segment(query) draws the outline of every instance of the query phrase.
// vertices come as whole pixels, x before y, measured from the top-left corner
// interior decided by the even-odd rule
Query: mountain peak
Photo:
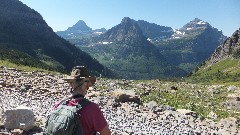
[[[204,31],[208,28],[212,29],[216,29],[217,31],[217,29],[212,27],[209,23],[202,20],[198,18],[195,18],[195,19],[189,22],[182,27],[183,28],[177,29],[175,30],[173,36],[172,34],[172,38],[180,38],[188,36],[192,36],[193,37],[197,35],[198,35]]]
[[[197,22],[203,21],[201,20],[202,19],[196,18],[192,21]]]
[[[124,17],[121,22],[122,23],[130,23],[136,21],[128,17]]]
[[[112,28],[105,33],[106,34],[101,35],[101,39],[104,40],[114,42],[127,42],[127,43],[131,42],[133,43],[138,42],[142,44],[142,43],[146,43],[147,39],[143,34],[140,28],[135,20],[131,19],[128,17],[124,17],[121,22],[121,23]]]
[[[194,29],[198,28],[211,26],[210,25],[209,23],[202,20],[198,18],[195,18],[195,19],[191,21],[185,25],[180,29],[185,30]]]
[[[71,31],[90,31],[93,29],[89,27],[88,27],[84,21],[83,20],[79,20],[76,24],[71,27],[70,27],[66,30]]]

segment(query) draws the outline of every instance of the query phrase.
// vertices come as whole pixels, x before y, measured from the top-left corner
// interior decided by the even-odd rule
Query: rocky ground
[[[227,135],[229,134],[236,135],[240,134],[239,127],[239,119],[231,117],[219,121],[215,121],[212,119],[203,119],[197,115],[194,111],[183,109],[177,109],[173,107],[165,105],[159,105],[154,101],[142,104],[139,96],[135,89],[141,89],[147,92],[150,89],[154,89],[150,85],[140,81],[120,80],[114,80],[98,78],[95,87],[89,90],[87,97],[90,100],[99,104],[109,124],[109,126],[113,134],[120,135],[136,134],[137,135],[153,135],[160,134],[158,135],[181,134],[208,134]],[[55,75],[38,72],[28,72],[18,71],[14,69],[10,69],[5,67],[0,67],[0,108],[2,111],[20,106],[26,106],[32,108],[33,111],[36,118],[36,126],[32,129],[28,131],[23,131],[20,129],[13,129],[9,130],[5,128],[3,124],[0,124],[0,134],[43,134],[42,131],[46,117],[52,110],[52,108],[56,101],[68,95],[69,86],[61,79],[64,75]],[[167,85],[168,82],[161,82],[161,85]],[[239,102],[237,102],[237,107],[239,107]],[[174,90],[173,86],[170,90]]]

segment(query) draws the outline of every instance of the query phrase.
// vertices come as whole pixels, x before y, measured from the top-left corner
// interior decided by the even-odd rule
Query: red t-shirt
[[[82,125],[83,133],[85,135],[94,135],[96,131],[97,132],[100,132],[107,124],[106,120],[103,115],[103,114],[100,109],[98,105],[92,102],[86,106],[80,110],[79,109],[78,114],[80,114],[80,120]],[[73,106],[80,103],[78,102],[81,102],[81,98],[77,98],[69,101],[68,104],[69,106]],[[55,107],[56,109],[60,102],[61,101],[57,102],[55,106],[54,105],[54,109]]]

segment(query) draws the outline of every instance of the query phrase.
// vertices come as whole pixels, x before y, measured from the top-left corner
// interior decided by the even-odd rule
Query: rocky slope
[[[153,134],[151,135],[160,134],[215,134],[219,135],[232,134],[239,134],[238,125],[239,127],[239,118],[225,118],[219,121],[215,121],[218,116],[215,112],[210,112],[207,119],[202,119],[196,112],[181,108],[175,108],[165,104],[158,104],[154,101],[143,103],[142,102],[143,95],[150,95],[157,91],[168,92],[173,93],[180,92],[185,89],[191,88],[193,93],[197,94],[200,96],[206,92],[214,97],[225,89],[235,93],[239,92],[240,87],[232,86],[215,85],[211,86],[204,86],[186,83],[161,82],[158,80],[154,80],[150,83],[141,81],[119,80],[101,79],[99,77],[94,88],[89,90],[88,93],[87,98],[93,102],[98,103],[108,122],[111,130],[114,135],[125,134]],[[36,118],[36,127],[28,131],[22,131],[21,129],[9,130],[5,129],[1,124],[1,134],[9,134],[9,132],[17,134],[41,134],[46,117],[52,110],[52,108],[56,101],[68,95],[69,86],[60,79],[64,76],[62,75],[55,75],[38,72],[26,72],[8,68],[1,67],[0,72],[0,95],[1,110],[12,109],[20,105],[26,106],[32,108]],[[164,87],[156,87],[156,83]],[[145,91],[141,95],[138,91]],[[215,104],[211,104],[212,107]]]

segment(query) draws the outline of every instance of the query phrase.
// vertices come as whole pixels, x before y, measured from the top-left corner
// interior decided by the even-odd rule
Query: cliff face
[[[240,58],[240,29],[238,30],[236,30],[232,35],[232,36],[227,38],[224,42],[224,43],[219,46],[208,60],[207,62],[208,64],[212,64],[216,63],[225,58]]]
[[[141,29],[145,37],[149,38],[151,40],[157,40],[170,38],[174,32],[172,28],[170,27],[157,25],[157,24],[147,22],[147,21],[142,20],[138,20],[137,23]]]

